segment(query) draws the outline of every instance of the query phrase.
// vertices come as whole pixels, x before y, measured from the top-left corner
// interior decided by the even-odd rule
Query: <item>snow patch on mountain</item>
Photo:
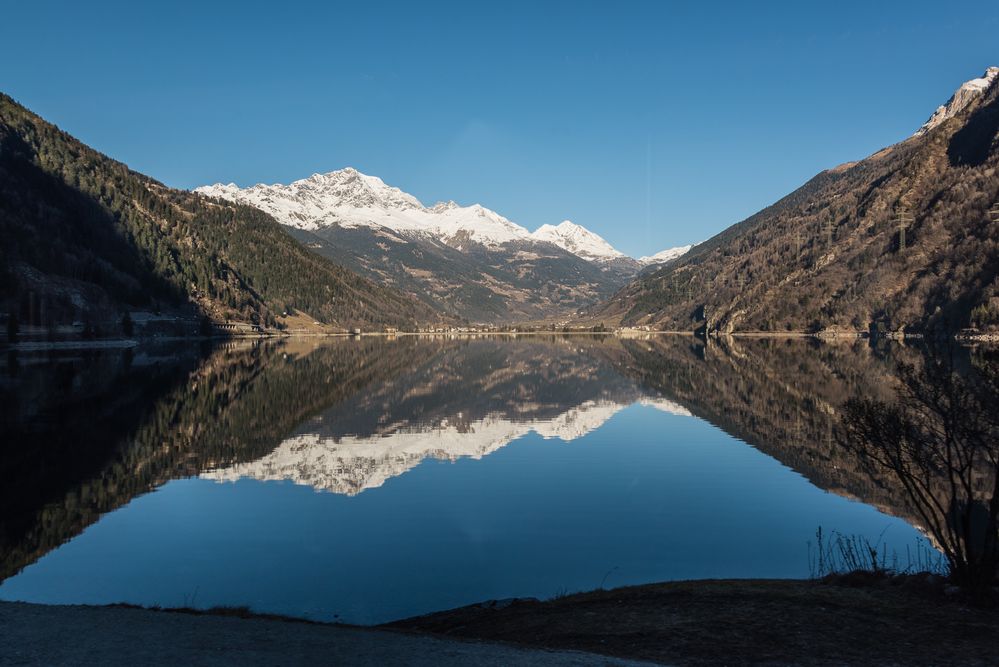
[[[427,208],[415,197],[385,183],[377,177],[366,175],[350,167],[325,174],[316,174],[289,184],[257,185],[243,189],[231,184],[218,184],[196,188],[195,192],[257,207],[271,215],[281,223],[305,230],[314,230],[334,225],[349,228],[363,227],[384,228],[398,233],[428,236],[448,243],[468,239],[488,247],[530,238],[529,231],[479,204],[463,207],[449,201]]]
[[[662,264],[680,257],[687,253],[695,244],[666,249],[650,256],[643,256],[637,260],[641,265],[646,266],[657,264]]]
[[[627,257],[612,246],[603,238],[587,229],[566,219],[557,226],[547,224],[543,225],[531,234],[535,240],[551,243],[587,260],[599,262]]]
[[[956,115],[966,107],[972,101],[988,89],[999,74],[999,67],[989,67],[982,77],[970,80],[961,85],[945,105],[940,106],[926,122],[912,136],[921,136],[950,118]]]

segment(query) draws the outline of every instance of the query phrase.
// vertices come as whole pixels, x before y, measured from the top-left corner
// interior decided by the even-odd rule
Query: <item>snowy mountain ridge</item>
[[[666,249],[650,256],[644,256],[636,260],[644,266],[656,264],[662,264],[682,256],[688,252],[695,244]]]
[[[533,239],[552,243],[578,256],[591,261],[604,261],[609,259],[622,258],[627,256],[617,250],[601,237],[587,229],[566,219],[557,226],[545,224],[540,227],[531,234]]]
[[[374,177],[349,167],[299,180],[290,184],[256,185],[243,189],[232,183],[197,187],[194,191],[203,195],[254,206],[263,210],[285,225],[312,232],[331,226],[346,228],[368,227],[406,236],[416,236],[441,241],[460,250],[469,240],[488,248],[495,248],[514,241],[551,243],[585,260],[598,263],[628,258],[597,234],[568,220],[556,225],[543,225],[533,232],[478,204],[463,207],[453,201],[443,202],[427,207],[415,197]],[[675,253],[680,249],[669,249],[663,253]]]
[[[999,67],[988,67],[983,76],[965,82],[959,87],[945,105],[940,105],[927,121],[912,136],[921,136],[961,111],[972,101],[989,88],[999,75]]]

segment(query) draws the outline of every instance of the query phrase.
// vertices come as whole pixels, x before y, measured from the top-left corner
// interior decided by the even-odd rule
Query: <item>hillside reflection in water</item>
[[[199,354],[164,348],[122,352],[18,355],[3,368],[4,450],[0,598],[50,602],[248,605],[259,611],[370,623],[492,598],[552,595],[560,591],[698,577],[807,577],[807,545],[817,527],[884,538],[901,553],[921,539],[890,480],[872,478],[844,454],[835,437],[840,406],[851,394],[891,392],[894,358],[918,353],[898,347],[877,353],[865,345],[824,345],[803,341],[751,341],[704,345],[692,338],[550,337],[454,340],[415,338],[231,344]]]

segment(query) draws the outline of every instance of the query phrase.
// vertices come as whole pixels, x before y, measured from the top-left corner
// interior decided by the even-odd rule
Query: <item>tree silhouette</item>
[[[957,368],[957,353],[952,348],[942,355],[928,357],[923,368],[903,364],[900,370],[902,387],[894,403],[857,397],[846,402],[843,443],[869,467],[890,473],[898,480],[927,531],[948,560],[953,580],[977,597],[987,597],[996,578],[999,559],[999,370],[995,357],[976,356],[969,368]]]

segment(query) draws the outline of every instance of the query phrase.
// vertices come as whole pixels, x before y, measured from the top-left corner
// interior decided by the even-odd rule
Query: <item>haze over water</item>
[[[893,360],[914,351],[774,340],[709,344],[688,337],[551,337],[526,338],[351,340],[232,344],[198,354],[158,346],[129,351],[22,354],[7,359],[2,381],[5,427],[18,454],[5,467],[0,599],[55,603],[127,603],[168,606],[247,605],[257,611],[371,624],[495,598],[532,597],[674,579],[810,576],[809,544],[818,528],[882,541],[903,559],[922,539],[888,482],[871,478],[839,448],[835,437],[838,405],[858,389],[888,386]]]

